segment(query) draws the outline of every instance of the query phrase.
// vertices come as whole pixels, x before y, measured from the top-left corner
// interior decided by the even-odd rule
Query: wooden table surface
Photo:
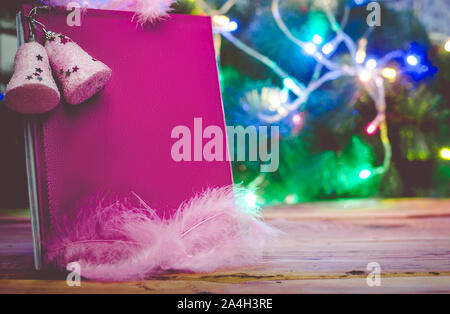
[[[221,270],[214,273],[198,274],[177,273],[157,276],[144,281],[120,283],[107,283],[82,281],[81,287],[67,287],[64,274],[47,274],[34,271],[30,221],[25,211],[0,211],[0,293],[220,293],[450,293],[450,200],[434,199],[398,199],[394,200],[346,200],[305,204],[297,206],[266,209],[263,214],[267,222],[281,230],[281,235],[270,243],[260,264],[245,268]],[[381,268],[381,287],[369,287],[366,282],[368,272],[365,267],[372,262],[378,263]]]

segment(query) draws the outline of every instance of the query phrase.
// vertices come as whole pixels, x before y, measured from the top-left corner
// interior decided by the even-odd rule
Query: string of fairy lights
[[[272,0],[271,5],[272,15],[278,27],[288,39],[296,45],[317,62],[315,72],[310,82],[305,84],[298,81],[273,60],[248,45],[232,34],[240,26],[237,22],[230,19],[226,14],[236,4],[236,0],[227,0],[219,10],[212,9],[204,0],[197,0],[200,7],[208,14],[212,16],[217,51],[220,50],[221,37],[225,38],[236,47],[268,67],[283,80],[283,88],[262,89],[260,96],[264,94],[269,101],[269,109],[272,114],[259,113],[258,118],[267,123],[271,124],[279,121],[288,116],[292,117],[292,122],[296,125],[302,124],[303,118],[301,112],[310,95],[329,81],[335,80],[344,76],[357,78],[360,83],[361,87],[365,89],[372,99],[377,112],[376,116],[367,126],[365,130],[368,135],[373,135],[378,132],[384,151],[384,158],[382,164],[372,169],[364,169],[359,172],[359,177],[364,180],[374,175],[382,175],[389,170],[392,154],[391,144],[388,135],[388,128],[386,117],[385,81],[395,81],[400,71],[390,64],[394,59],[403,58],[407,67],[420,73],[428,71],[429,67],[421,62],[423,56],[413,51],[392,51],[377,59],[367,55],[368,38],[374,27],[368,27],[368,31],[356,42],[348,35],[344,31],[351,9],[349,5],[345,7],[342,20],[338,23],[331,9],[331,1],[323,0],[318,2],[335,34],[334,38],[325,43],[323,38],[318,34],[313,35],[311,41],[306,42],[299,39],[291,32],[283,20],[279,8],[281,0]],[[332,60],[334,53],[342,43],[350,55],[351,61],[347,64],[339,64]],[[450,150],[445,148],[441,152],[441,158],[446,159],[450,154]],[[351,0],[355,6],[365,5],[367,1],[357,0]],[[447,40],[444,46],[445,51],[450,51],[450,40]],[[287,96],[290,91],[297,98],[291,102]],[[322,68],[327,70],[324,74],[320,75]],[[255,94],[247,95],[255,100]]]

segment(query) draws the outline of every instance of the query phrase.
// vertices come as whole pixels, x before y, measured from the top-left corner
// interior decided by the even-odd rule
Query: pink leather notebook
[[[212,35],[212,27],[209,17],[174,15],[155,26],[141,27],[132,21],[132,12],[89,10],[82,20],[82,27],[71,27],[66,24],[66,12],[39,17],[39,21],[46,25],[48,30],[67,35],[95,58],[107,64],[112,70],[112,77],[103,92],[81,105],[73,106],[62,102],[54,111],[32,119],[29,132],[33,138],[40,234],[44,243],[52,234],[52,224],[58,223],[58,216],[64,211],[71,210],[99,193],[126,195],[133,191],[161,215],[168,215],[184,201],[207,188],[232,184],[231,166],[229,162],[175,162],[171,156],[171,149],[176,140],[171,138],[172,129],[179,125],[188,126],[194,136],[194,117],[202,118],[203,128],[209,125],[219,125],[226,134]],[[192,156],[194,153],[194,138],[192,139]]]

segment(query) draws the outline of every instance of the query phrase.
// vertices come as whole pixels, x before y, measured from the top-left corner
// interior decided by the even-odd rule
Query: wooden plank
[[[450,293],[450,277],[445,276],[441,277],[417,277],[383,278],[380,287],[367,287],[364,278],[338,279],[298,280],[263,281],[252,281],[231,284],[225,283],[197,281],[172,281],[150,280],[139,282],[111,283],[82,282],[80,287],[68,287],[64,281],[34,280],[0,280],[0,293],[20,293],[24,294],[41,293],[63,294],[98,293],[115,293],[124,294],[128,293],[139,294],[183,294],[187,293],[198,294],[210,293],[233,294],[279,294],[288,293],[292,294],[311,293],[365,293],[369,294],[386,293]]]
[[[67,286],[63,274],[47,274],[34,271],[29,220],[23,217],[0,216],[0,293],[31,293],[35,292],[72,293],[86,292],[147,293],[306,293],[314,292],[325,293],[335,292],[344,293],[360,292],[365,293],[450,293],[450,200],[415,199],[411,200],[375,200],[326,202],[266,210],[264,215],[268,222],[280,230],[281,234],[269,243],[262,262],[251,267],[223,270],[207,274],[185,274],[179,273],[157,276],[145,281],[125,283],[103,283],[83,281],[81,288]],[[380,263],[382,274],[382,287],[371,288],[366,285],[366,265],[371,262]]]

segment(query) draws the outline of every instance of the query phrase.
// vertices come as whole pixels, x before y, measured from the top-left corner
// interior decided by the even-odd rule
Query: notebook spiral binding
[[[36,175],[35,152],[33,136],[32,117],[24,117],[24,135],[27,176],[27,182],[29,198],[29,202],[31,218],[31,222],[33,241],[34,261],[36,270],[41,270],[42,266],[42,254],[39,206],[37,194],[37,180]],[[19,47],[25,43],[25,37],[22,12],[19,12],[16,16],[16,24],[18,44]]]

